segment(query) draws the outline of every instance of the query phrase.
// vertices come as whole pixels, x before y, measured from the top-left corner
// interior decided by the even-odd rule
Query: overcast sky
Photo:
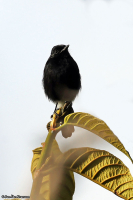
[[[46,125],[50,120],[50,116],[53,112],[55,105],[46,98],[43,91],[41,83],[44,65],[48,58],[52,47],[58,44],[70,44],[69,51],[79,66],[82,79],[82,90],[73,104],[75,112],[87,112],[105,121],[111,129],[118,137],[130,153],[133,159],[133,2],[129,0],[47,0],[18,0],[0,0],[0,59],[1,63],[0,78],[1,82],[0,87],[0,119],[1,123],[0,128],[0,151],[1,155],[0,186],[0,195],[30,195],[32,181],[30,169],[32,154],[32,150],[41,146],[41,142],[45,141],[47,134]],[[57,137],[60,147],[64,152],[63,146],[67,149],[77,146],[87,146],[99,149],[104,149],[114,154],[122,160],[130,169],[133,175],[133,166],[128,158],[113,147],[92,134],[78,129],[76,134],[70,139],[63,139],[60,133]],[[98,200],[116,200],[120,199],[119,197],[92,182],[87,179],[75,174],[76,188],[73,200],[89,199]],[[88,140],[83,140],[88,134]]]

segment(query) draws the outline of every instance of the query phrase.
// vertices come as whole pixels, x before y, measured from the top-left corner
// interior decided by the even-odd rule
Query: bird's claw
[[[52,131],[55,131],[56,128],[50,127],[51,132]]]
[[[63,114],[71,105],[72,107],[72,102],[70,101],[65,101],[65,103],[63,107]]]
[[[64,120],[65,116],[69,114],[74,112],[72,108],[72,102],[68,101],[66,101],[63,107],[57,109],[57,103],[53,114],[52,117],[51,115],[52,120],[49,125],[48,127],[48,131],[50,128],[50,130],[55,131],[55,129],[63,123],[64,123]]]
[[[55,110],[53,116],[52,115],[52,120],[50,124],[50,130],[55,130],[56,126],[56,123],[58,119],[62,114],[62,110],[61,109],[63,108],[58,108],[60,109]]]

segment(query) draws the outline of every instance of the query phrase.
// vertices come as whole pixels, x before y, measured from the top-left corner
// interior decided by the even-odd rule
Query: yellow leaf
[[[56,162],[55,160],[56,165],[63,166],[70,170],[79,174],[89,179],[103,187],[111,191],[120,197],[126,200],[133,200],[133,178],[130,173],[129,169],[123,164],[123,162],[113,155],[108,152],[103,150],[99,150],[91,148],[82,148],[72,149],[57,157]]]
[[[133,162],[132,158],[131,158],[129,153],[125,148],[118,138],[110,129],[105,122],[89,114],[84,113],[80,112],[76,113],[73,113],[66,116],[64,120],[64,124],[56,129],[56,131],[57,131],[61,130],[64,126],[69,125],[77,126],[85,129],[88,130],[102,138],[111,144],[125,154],[125,155],[129,157],[133,164]]]
[[[72,197],[75,189],[75,185],[73,172],[66,169],[61,166],[58,166],[54,168],[52,168],[54,165],[54,161],[58,156],[62,155],[62,153],[59,149],[57,142],[54,140],[53,142],[50,157],[51,155],[51,164],[50,161],[46,169],[50,170],[51,169],[50,173],[43,175],[44,169],[42,169],[40,176],[40,185],[36,187],[35,188],[36,191],[33,191],[31,195],[32,196],[31,200],[34,200],[34,196],[36,195],[35,200],[36,200],[36,197],[39,200],[72,200]],[[33,151],[34,155],[33,156],[31,167],[32,176],[34,177],[35,171],[41,154],[42,148],[43,147],[41,147],[34,150]],[[34,180],[35,183],[36,179],[36,177]],[[34,193],[35,195],[32,194]]]

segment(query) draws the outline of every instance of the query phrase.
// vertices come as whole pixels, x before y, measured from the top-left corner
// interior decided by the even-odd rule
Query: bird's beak
[[[66,45],[61,51],[60,53],[68,49],[69,45]]]

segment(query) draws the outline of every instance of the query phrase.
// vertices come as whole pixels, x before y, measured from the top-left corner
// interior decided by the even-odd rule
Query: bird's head
[[[68,50],[69,45],[58,45],[56,46],[55,46],[52,48],[50,57],[52,58],[57,57],[62,54],[69,51]]]

